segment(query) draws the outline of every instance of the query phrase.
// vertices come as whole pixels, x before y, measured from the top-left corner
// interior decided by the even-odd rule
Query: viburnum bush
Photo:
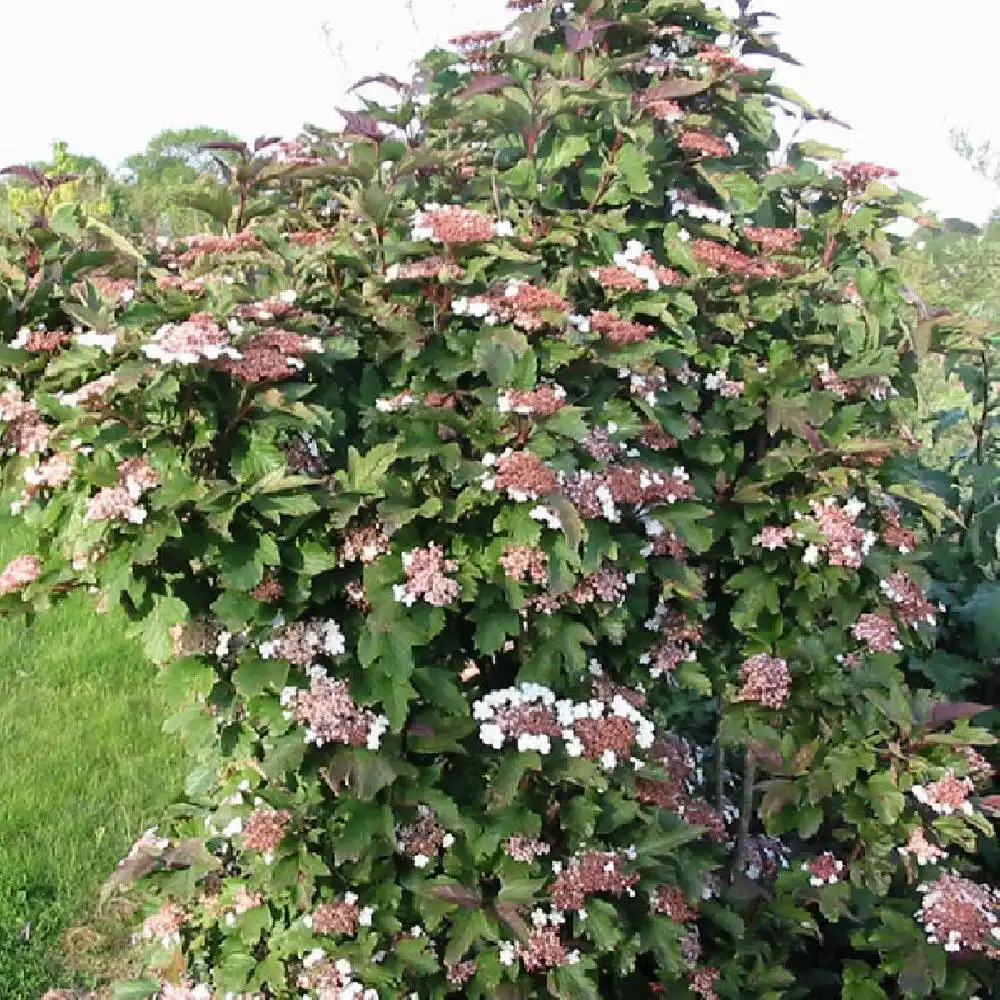
[[[369,79],[397,96],[347,113],[342,134],[309,129],[299,144],[228,145],[230,187],[206,190],[203,205],[228,231],[134,251],[75,211],[36,221],[5,254],[2,422],[11,501],[39,541],[0,574],[5,609],[34,613],[71,588],[90,587],[101,605],[123,604],[179,708],[168,724],[198,756],[182,802],[135,845],[108,887],[116,892],[139,878],[149,903],[136,939],[147,949],[149,976],[118,986],[118,996],[178,1000],[599,997],[797,998],[968,997],[996,989],[1000,895],[977,880],[980,838],[994,834],[978,798],[993,769],[976,748],[995,741],[969,720],[982,706],[943,703],[909,659],[932,648],[939,609],[927,596],[921,549],[947,512],[941,499],[909,475],[915,350],[886,224],[919,210],[883,167],[838,162],[836,150],[803,141],[780,156],[774,113],[821,116],[744,59],[779,54],[747,6],[736,23],[695,0],[514,0],[511,30],[464,36],[424,59],[417,82]]]

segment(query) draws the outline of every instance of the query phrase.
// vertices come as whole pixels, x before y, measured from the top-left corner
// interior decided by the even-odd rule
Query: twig
[[[744,869],[747,855],[747,849],[752,818],[754,791],[756,771],[756,759],[752,750],[748,749],[746,754],[744,771],[742,803],[741,807],[738,838],[731,878]]]

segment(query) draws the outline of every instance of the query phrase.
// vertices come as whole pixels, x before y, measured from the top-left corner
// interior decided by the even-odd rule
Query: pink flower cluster
[[[453,281],[463,277],[464,271],[460,266],[440,256],[435,255],[422,260],[393,264],[386,271],[385,278],[387,282],[418,280],[422,281],[441,280]]]
[[[10,345],[13,349],[21,349],[33,354],[54,352],[69,343],[71,339],[70,334],[64,331],[48,331],[43,326],[33,331],[27,328],[22,328]]]
[[[645,341],[657,331],[655,327],[622,318],[610,312],[604,311],[595,311],[590,313],[587,321],[589,329],[601,334],[614,345],[622,346]]]
[[[353,935],[357,930],[361,913],[355,893],[347,893],[342,900],[330,901],[315,908],[311,915],[311,924],[313,932],[323,935]]]
[[[0,573],[0,596],[6,596],[16,592],[33,582],[40,576],[42,565],[40,560],[36,555],[20,555],[9,562]]]
[[[491,491],[495,489],[505,491],[510,499],[520,502],[534,500],[556,491],[558,484],[556,473],[540,458],[532,452],[506,449],[498,458],[491,453],[484,456],[483,462],[488,468],[482,480],[484,489]]]
[[[852,194],[862,193],[871,182],[880,180],[884,178],[898,176],[898,170],[878,165],[868,162],[860,162],[858,163],[838,163],[833,166],[834,173],[843,178]]]
[[[196,234],[175,241],[170,253],[164,254],[164,261],[181,268],[188,267],[204,255],[226,255],[249,251],[259,248],[260,243],[256,235],[248,230],[244,230],[231,236],[222,236],[211,234]]]
[[[451,312],[456,315],[467,315],[482,319],[486,324],[509,323],[527,332],[539,331],[550,320],[562,318],[569,310],[569,304],[558,294],[548,289],[536,286],[529,282],[514,280],[508,282],[502,289],[470,298],[457,298],[451,304]]]
[[[113,389],[118,385],[119,379],[115,373],[109,373],[83,384],[77,389],[72,392],[60,394],[58,398],[66,405],[77,406],[90,404],[102,399]]]
[[[664,885],[659,887],[650,899],[650,908],[652,912],[664,915],[677,923],[683,924],[693,922],[698,919],[698,908],[690,903],[682,891],[676,887]]]
[[[323,348],[320,340],[284,330],[270,330],[255,336],[247,343],[242,345],[237,353],[226,353],[216,361],[215,368],[246,384],[283,381],[293,377],[303,370],[305,366],[303,359],[307,354],[322,352]]]
[[[789,543],[794,537],[795,532],[791,527],[764,526],[759,533],[751,539],[754,545],[773,551],[779,549],[786,549]]]
[[[7,429],[3,436],[3,442],[9,450],[23,457],[39,454],[47,450],[51,431],[42,419],[33,401],[26,400],[18,387],[12,387],[0,393],[0,420],[8,423]]]
[[[647,653],[641,655],[639,661],[643,666],[648,666],[650,675],[654,679],[674,671],[682,662],[693,662],[696,658],[695,647],[702,641],[702,630],[696,625],[688,621],[680,611],[671,608],[661,601],[657,606],[652,617],[645,622],[645,627],[649,630],[657,633],[657,640]]]
[[[973,806],[968,797],[974,790],[974,783],[969,777],[957,778],[953,769],[948,769],[942,778],[924,785],[913,785],[911,792],[918,802],[928,806],[936,813],[943,815],[951,815],[958,812],[968,815],[973,813]]]
[[[446,558],[443,548],[432,541],[428,546],[403,553],[402,561],[406,579],[406,583],[394,585],[394,599],[409,607],[421,599],[436,607],[444,607],[454,603],[460,594],[460,584],[446,575],[458,571],[458,563],[454,560]]]
[[[689,249],[695,259],[720,272],[751,278],[769,279],[782,276],[785,270],[773,261],[754,259],[730,246],[706,239],[699,239],[690,241]]]
[[[382,737],[388,728],[388,720],[358,706],[352,697],[347,682],[330,678],[322,667],[314,666],[309,669],[310,685],[306,690],[288,686],[281,693],[281,703],[290,718],[306,727],[306,742],[321,747],[331,744],[365,746],[373,751],[379,749]]]
[[[413,242],[431,241],[453,247],[490,241],[497,236],[513,236],[513,228],[509,222],[496,222],[484,213],[457,205],[427,204],[423,210],[415,213],[412,220],[411,238]]]
[[[251,320],[260,323],[264,323],[286,319],[292,319],[302,315],[302,310],[295,305],[296,295],[295,291],[289,291],[263,301],[238,305],[235,311],[236,316],[241,319]]]
[[[84,521],[122,520],[134,524],[143,524],[147,515],[146,509],[138,503],[144,493],[159,486],[159,478],[157,474],[145,459],[136,457],[122,462],[118,468],[118,482],[115,486],[102,488],[88,501]]]
[[[736,701],[751,701],[776,710],[784,707],[789,697],[791,686],[791,675],[785,660],[761,653],[750,657],[743,664],[740,671],[741,689],[736,697]]]
[[[923,896],[922,905],[916,916],[924,927],[929,943],[942,945],[947,952],[960,953],[982,953],[992,959],[1000,958],[1000,893],[995,889],[956,875],[944,874],[932,883],[918,886]]]
[[[350,962],[342,958],[334,961],[327,957],[322,948],[317,948],[307,954],[302,961],[302,969],[297,978],[297,986],[304,991],[303,997],[315,997],[315,1000],[379,1000],[378,990],[371,988],[364,988],[361,983],[353,979],[353,970]]]
[[[579,963],[580,956],[578,951],[567,952],[562,941],[558,924],[549,927],[537,926],[532,929],[526,941],[507,948],[501,947],[501,964],[511,964],[519,958],[528,972],[546,971],[559,967]]]
[[[856,526],[855,521],[866,505],[851,497],[841,508],[834,497],[828,497],[822,502],[810,500],[812,515],[801,520],[803,524],[813,526],[822,537],[819,543],[808,546],[803,561],[809,564],[815,563],[821,553],[825,554],[831,566],[840,566],[857,569],[862,565],[862,560],[870,551],[877,537],[873,532],[868,532]]]
[[[720,971],[715,968],[706,966],[692,972],[689,976],[689,984],[691,991],[699,996],[703,1000],[719,1000],[715,987],[721,975]]]
[[[192,365],[208,360],[215,361],[222,357],[239,358],[241,354],[230,346],[229,335],[218,326],[208,313],[194,313],[184,322],[161,326],[149,343],[143,345],[142,352],[148,357],[166,364],[173,363]]]
[[[574,856],[556,872],[556,880],[547,888],[554,904],[560,910],[584,910],[588,896],[607,894],[617,897],[624,895],[633,896],[640,878],[638,874],[623,871],[623,858],[618,852],[587,851]]]

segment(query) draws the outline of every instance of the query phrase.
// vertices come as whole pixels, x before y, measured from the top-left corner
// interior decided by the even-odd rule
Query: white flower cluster
[[[654,267],[639,263],[640,259],[650,251],[640,242],[634,239],[627,242],[624,251],[614,254],[613,259],[615,265],[632,274],[640,280],[645,281],[648,291],[658,291],[661,287],[661,283]],[[592,272],[596,277],[597,271]]]
[[[376,400],[375,405],[377,411],[385,413],[395,412],[406,407],[413,405],[416,401],[415,397],[409,392],[404,392],[394,397],[384,398],[380,398]]]
[[[560,515],[550,507],[543,505],[537,505],[529,512],[529,516],[533,519],[544,523],[550,528],[554,530],[561,530],[562,524]]]
[[[115,349],[117,345],[117,334],[113,332],[105,333],[99,333],[95,331],[91,331],[84,333],[76,329],[74,338],[75,343],[81,346],[90,346],[98,348],[107,354],[111,354]]]
[[[543,685],[527,682],[518,686],[491,692],[473,704],[473,718],[480,723],[479,735],[483,743],[495,749],[500,749],[510,740],[515,740],[518,752],[535,751],[547,756],[552,750],[551,738],[545,733],[524,732],[507,734],[496,719],[506,716],[516,716],[519,710],[540,706],[551,709],[559,726],[567,755],[571,757],[581,757],[585,748],[573,728],[573,724],[584,719],[601,720],[608,714],[629,720],[636,726],[636,744],[643,749],[651,748],[655,737],[654,725],[620,695],[615,695],[610,705],[598,699],[578,703],[568,699],[557,699],[553,691]],[[605,770],[612,770],[619,764],[614,751],[606,750],[600,759]],[[517,729],[516,721],[511,728]]]
[[[725,228],[731,227],[732,217],[730,213],[715,208],[709,205],[703,205],[686,197],[684,192],[677,188],[671,188],[666,192],[671,204],[671,216],[675,217],[681,214],[686,214],[692,218],[711,222]],[[727,134],[726,140],[728,145],[732,136]]]
[[[175,363],[194,366],[204,360],[217,360],[222,357],[238,360],[243,356],[236,349],[226,345],[213,342],[211,338],[200,337],[196,328],[186,337],[178,336],[181,326],[195,327],[189,322],[185,324],[163,324],[153,336],[150,342],[142,346],[141,350],[148,358],[165,363]],[[176,348],[168,346],[172,339],[184,345]]]
[[[481,319],[488,325],[492,326],[497,324],[499,320],[498,315],[487,301],[475,301],[465,297],[460,297],[453,300],[451,304],[451,310],[454,315],[464,315]]]
[[[379,1000],[379,995],[377,990],[373,988],[364,988],[363,984],[353,979],[353,967],[348,960],[341,958],[334,961],[334,968],[339,976],[343,981],[343,985],[334,991],[340,1000]],[[321,948],[314,948],[302,958],[302,965],[307,969],[313,968],[326,958],[326,951]],[[325,989],[316,995],[317,999],[330,995]],[[307,999],[312,997],[312,993],[303,993],[302,996]]]
[[[658,394],[669,390],[667,379],[661,375],[657,376],[643,375],[625,367],[620,367],[618,371],[618,378],[629,379],[629,385],[631,393],[644,399],[649,405],[654,406],[658,403]]]
[[[320,640],[320,650],[330,656],[342,655],[346,650],[346,644],[345,637],[338,623],[332,619],[324,622],[311,622],[310,626]],[[260,654],[265,660],[279,656],[282,639],[280,637],[261,643],[258,648]],[[284,623],[283,617],[279,616],[271,623],[276,627],[280,628]]]
[[[573,314],[568,317],[568,323],[580,332],[585,334],[591,332],[591,325],[589,317],[577,314]]]

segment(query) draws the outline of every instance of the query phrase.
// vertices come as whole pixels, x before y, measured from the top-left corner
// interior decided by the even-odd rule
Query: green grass
[[[182,787],[183,760],[174,740],[160,733],[164,710],[152,670],[137,647],[123,635],[124,621],[117,615],[97,616],[87,595],[79,592],[28,628],[17,622],[0,619],[0,999],[35,1000],[49,987],[71,985],[81,974],[68,968],[62,942],[64,931],[94,918],[99,887],[134,841]],[[12,556],[31,549],[19,525],[0,520],[0,567]]]

